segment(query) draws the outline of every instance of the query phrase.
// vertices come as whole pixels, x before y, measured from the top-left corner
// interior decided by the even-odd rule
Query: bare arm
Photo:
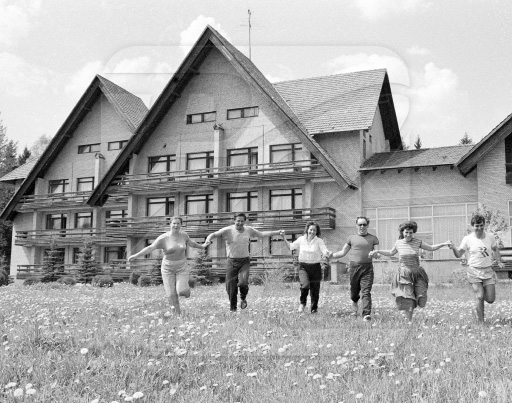
[[[371,252],[370,253],[370,257],[372,257],[379,254],[381,255],[390,257],[395,255],[398,252],[395,246],[390,250],[375,250]]]
[[[155,243],[152,243],[152,244],[144,248],[140,251],[139,252],[128,257],[127,260],[129,262],[132,260],[150,253],[154,250],[156,249],[156,247]]]
[[[494,247],[493,248],[494,256],[497,263],[500,268],[503,269],[505,266],[504,262],[502,260],[500,252],[497,246],[496,246]]]
[[[205,244],[210,245],[208,244],[212,244],[211,243],[214,238],[221,237],[222,235],[222,230],[218,230],[220,231],[217,231],[208,235],[205,241]]]
[[[349,244],[345,244],[342,249],[341,251],[336,252],[331,255],[332,258],[341,258],[345,256],[350,251],[351,247]]]
[[[439,249],[443,247],[444,246],[449,246],[451,245],[451,241],[446,241],[446,242],[434,245],[430,245],[423,242],[422,243],[420,247],[425,250],[430,251],[434,251]]]
[[[259,231],[253,228],[253,235],[259,238],[268,237],[274,236],[281,235],[282,231],[284,234],[284,231],[282,230],[268,231]]]
[[[199,249],[203,249],[207,247],[206,242],[203,244],[199,244],[189,238],[188,238],[186,242],[188,246]]]

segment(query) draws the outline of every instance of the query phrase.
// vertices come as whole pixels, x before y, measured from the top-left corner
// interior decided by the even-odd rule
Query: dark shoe
[[[311,312],[312,314],[316,314],[317,313],[317,309],[312,309]]]
[[[241,304],[240,305],[241,309],[246,309],[247,307],[247,301],[245,300],[241,300]]]

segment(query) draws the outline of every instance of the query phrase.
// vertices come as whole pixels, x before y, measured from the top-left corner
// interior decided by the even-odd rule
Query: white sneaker
[[[369,315],[365,315],[363,318],[364,321],[371,321],[371,316]]]
[[[298,309],[299,314],[300,313],[303,313],[305,309],[305,305],[301,304]]]

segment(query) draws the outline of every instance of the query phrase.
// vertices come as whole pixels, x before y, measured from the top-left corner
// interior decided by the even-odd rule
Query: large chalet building
[[[11,276],[19,269],[40,266],[51,243],[60,249],[64,263],[73,266],[85,236],[92,238],[102,263],[111,264],[139,250],[167,230],[171,215],[184,216],[184,230],[194,239],[201,242],[209,233],[232,223],[233,212],[246,212],[250,225],[260,229],[285,229],[290,240],[301,234],[307,220],[319,221],[328,249],[339,250],[355,228],[355,216],[366,215],[371,219],[371,232],[376,233],[383,248],[390,248],[396,239],[398,223],[411,218],[419,223],[419,237],[432,244],[451,239],[458,243],[465,232],[472,212],[480,202],[509,215],[512,190],[506,177],[512,166],[512,115],[507,118],[477,145],[403,151],[388,75],[384,69],[304,79],[271,84],[252,62],[212,28],[208,26],[149,111],[140,99],[102,77],[95,78],[42,155],[0,179],[15,185],[16,191],[0,217],[13,222]],[[290,255],[278,238],[255,241],[251,246],[252,256],[271,257]],[[210,247],[210,256],[221,258],[226,253],[220,239]],[[450,259],[450,251],[443,250],[428,254],[427,259]]]

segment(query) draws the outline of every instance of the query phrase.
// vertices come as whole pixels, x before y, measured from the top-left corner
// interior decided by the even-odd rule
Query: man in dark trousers
[[[371,310],[372,304],[371,297],[371,293],[374,277],[374,271],[372,262],[372,258],[369,257],[369,253],[374,250],[375,246],[380,243],[377,237],[368,233],[368,227],[370,220],[366,217],[357,217],[356,222],[358,230],[357,234],[349,236],[341,251],[333,253],[330,257],[341,258],[350,252],[349,272],[350,276],[350,289],[353,312],[357,315],[359,306],[358,305],[359,299],[362,299],[362,315],[364,320],[371,320]]]

